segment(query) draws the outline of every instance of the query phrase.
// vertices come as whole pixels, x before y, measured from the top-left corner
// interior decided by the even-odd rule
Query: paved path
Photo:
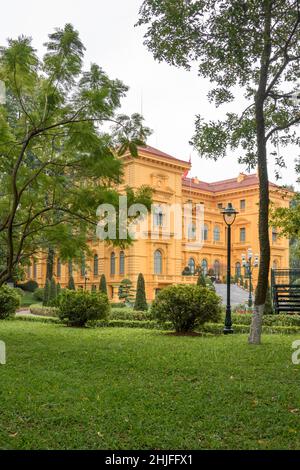
[[[245,304],[248,300],[249,293],[245,290],[234,284],[232,284],[231,287],[231,303],[232,305]],[[227,290],[227,285],[225,284],[214,284],[216,289],[216,293],[222,297],[223,304],[225,304],[226,306]]]

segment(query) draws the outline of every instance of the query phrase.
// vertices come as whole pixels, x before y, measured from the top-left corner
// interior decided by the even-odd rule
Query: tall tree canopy
[[[158,60],[189,69],[194,61],[198,64],[199,75],[210,80],[213,85],[208,95],[210,100],[216,107],[234,100],[237,88],[243,90],[244,96],[248,103],[240,114],[229,112],[224,120],[207,121],[199,114],[196,119],[196,130],[191,142],[203,157],[215,159],[226,156],[229,150],[238,149],[241,163],[246,163],[253,168],[258,164],[260,189],[259,225],[260,261],[255,309],[249,339],[249,343],[260,343],[262,315],[267,292],[270,260],[270,251],[268,223],[269,211],[269,191],[267,161],[267,153],[273,154],[272,146],[292,144],[300,145],[300,139],[294,127],[300,122],[300,114],[293,97],[300,75],[300,11],[299,0],[144,0],[140,10],[139,25],[147,25],[145,43]],[[275,162],[280,166],[284,165],[284,159],[278,154]]]
[[[31,39],[23,36],[8,40],[8,46],[0,48],[0,81],[4,82],[6,90],[6,102],[0,101],[0,244],[2,257],[0,273],[0,285],[10,278],[16,266],[24,264],[39,251],[50,247],[59,249],[62,260],[71,256],[79,257],[81,252],[87,249],[87,239],[95,235],[96,210],[100,203],[110,202],[118,209],[118,192],[114,189],[122,179],[122,165],[117,156],[129,150],[133,156],[137,156],[137,145],[143,145],[150,130],[143,126],[141,117],[136,113],[130,117],[116,114],[127,88],[120,80],[111,80],[98,65],[92,64],[89,70],[83,70],[84,47],[77,31],[68,23],[63,29],[56,29],[49,37],[45,54],[41,60],[33,48]],[[152,192],[146,187],[136,192],[127,188],[128,203],[140,202],[149,206]],[[112,130],[108,132],[106,124],[111,122]],[[112,243],[125,243],[130,240],[117,240]]]

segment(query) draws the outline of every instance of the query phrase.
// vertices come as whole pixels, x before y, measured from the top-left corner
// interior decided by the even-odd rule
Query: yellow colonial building
[[[136,189],[144,185],[152,186],[154,192],[153,196],[154,208],[151,216],[141,230],[142,236],[129,247],[124,250],[111,247],[100,241],[91,241],[92,258],[85,261],[84,267],[71,270],[77,287],[88,288],[98,287],[101,274],[105,274],[110,298],[114,301],[118,301],[118,287],[123,278],[129,278],[135,286],[139,272],[143,273],[145,280],[147,300],[151,301],[159,289],[171,284],[196,282],[194,273],[200,265],[204,273],[213,273],[216,278],[223,279],[226,274],[226,228],[221,211],[230,201],[238,213],[232,228],[232,275],[243,274],[242,256],[251,247],[253,254],[259,253],[258,230],[258,205],[259,201],[258,178],[256,174],[247,175],[242,173],[231,179],[209,183],[197,178],[186,177],[191,163],[172,157],[152,147],[139,148],[139,158],[133,158],[129,155],[123,156],[124,172],[124,184]],[[184,219],[176,219],[168,214],[167,208],[172,205],[182,208],[184,204],[203,207],[203,220],[201,226],[201,244],[193,243],[198,222],[194,209],[187,229],[182,227]],[[271,250],[271,267],[289,267],[289,240],[277,237],[277,230],[270,228]],[[288,207],[291,196],[290,192],[270,182],[270,197],[273,205]],[[56,259],[55,268],[55,277],[63,287],[67,285],[71,268],[70,263],[65,265]],[[31,275],[40,285],[44,285],[46,269],[45,262],[34,266]],[[257,268],[254,272],[254,286],[256,280]],[[182,275],[187,271],[192,275]]]

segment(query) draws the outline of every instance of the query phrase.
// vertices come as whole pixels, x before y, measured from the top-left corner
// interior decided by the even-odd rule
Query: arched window
[[[220,262],[217,260],[215,260],[214,265],[214,272],[217,279],[219,279],[220,275]]]
[[[59,257],[57,260],[56,271],[57,277],[61,277],[61,261]]]
[[[98,255],[96,254],[94,255],[93,264],[93,272],[94,276],[98,276],[99,270],[99,262]]]
[[[204,276],[207,275],[208,269],[208,263],[206,259],[203,259],[201,263],[202,272]]]
[[[154,273],[160,275],[158,274],[162,274],[162,254],[160,250],[156,250],[154,254]]]
[[[213,235],[214,241],[220,241],[220,228],[217,226],[214,227]]]
[[[120,254],[120,259],[119,270],[119,274],[122,275],[125,273],[125,255],[124,251],[121,251]]]
[[[195,262],[193,258],[190,258],[188,262],[188,266],[191,274],[194,274],[195,272]]]
[[[273,227],[272,230],[272,242],[275,243],[277,242],[278,235],[277,233],[277,229]]]
[[[113,251],[110,256],[110,274],[113,275],[115,274],[115,270],[116,262],[115,254]]]
[[[208,226],[205,224],[202,229],[202,239],[203,241],[207,241],[208,239]]]
[[[196,236],[196,225],[194,223],[190,223],[188,227],[188,239],[191,240],[195,240]]]
[[[241,263],[239,262],[238,261],[235,265],[235,274],[237,278],[241,277]]]
[[[84,255],[81,259],[81,266],[80,273],[81,271],[81,276],[84,277],[86,273],[86,266],[85,257]]]

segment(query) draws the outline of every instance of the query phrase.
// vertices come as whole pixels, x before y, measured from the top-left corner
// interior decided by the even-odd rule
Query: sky
[[[143,0],[53,0],[46,2],[39,0],[11,0],[1,4],[0,17],[0,46],[6,45],[7,38],[15,38],[21,34],[32,37],[34,46],[41,56],[43,52],[43,43],[47,41],[47,35],[57,27],[62,27],[67,23],[72,23],[79,32],[86,49],[85,68],[89,68],[90,63],[97,63],[106,71],[110,78],[119,78],[130,88],[119,112],[127,114],[137,112],[142,113],[146,125],[154,131],[148,140],[149,144],[173,156],[188,161],[191,157],[192,169],[189,176],[196,176],[201,180],[210,182],[235,177],[241,172],[247,172],[245,165],[239,165],[236,156],[232,154],[215,162],[201,158],[189,144],[194,132],[195,115],[199,114],[207,119],[223,118],[225,111],[240,112],[243,108],[242,97],[236,102],[217,109],[207,99],[207,92],[213,87],[208,81],[198,77],[196,67],[189,72],[155,61],[152,55],[143,44],[144,29],[134,26],[138,18],[138,12]],[[300,190],[300,186],[296,182],[297,177],[294,170],[294,160],[300,153],[298,148],[290,147],[282,152],[286,156],[287,169],[281,171],[280,184],[294,184],[295,189]],[[269,178],[276,183],[271,156],[269,162]]]

